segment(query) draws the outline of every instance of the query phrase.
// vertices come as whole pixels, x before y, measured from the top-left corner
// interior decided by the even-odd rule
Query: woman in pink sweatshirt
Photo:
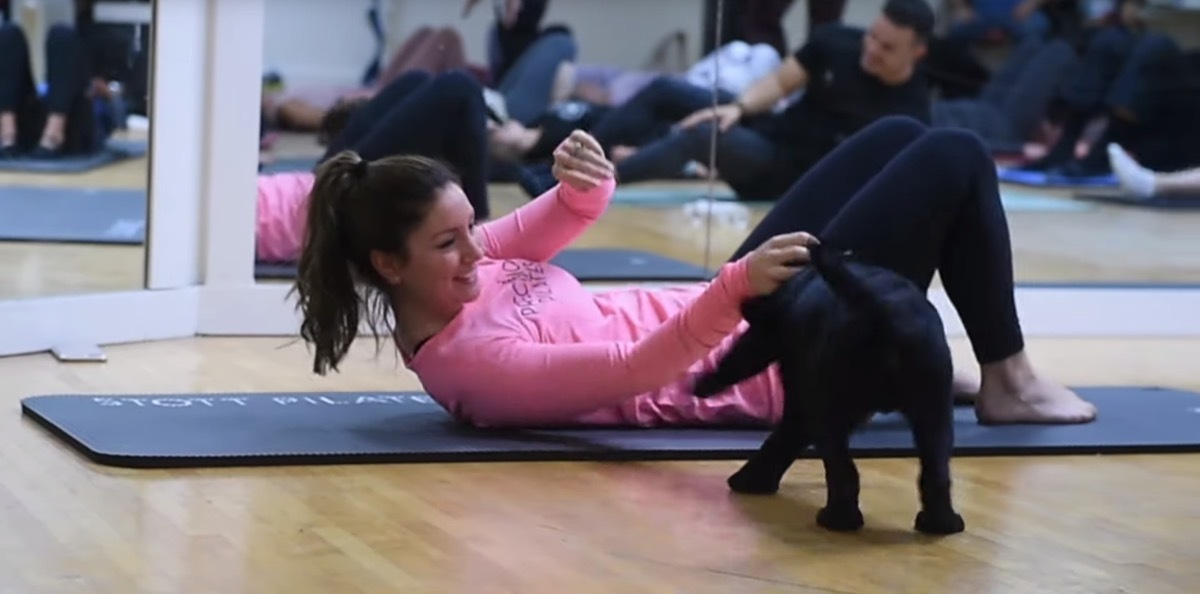
[[[508,215],[477,227],[471,207],[451,172],[435,160],[402,156],[366,161],[350,150],[339,154],[319,168],[308,211],[309,223],[296,286],[303,319],[300,335],[315,348],[314,371],[320,375],[336,369],[364,322],[393,342],[430,395],[456,419],[476,426],[621,425],[766,425],[778,420],[782,398],[779,379],[773,368],[715,398],[700,400],[688,394],[690,377],[713,363],[743,328],[738,306],[748,297],[769,292],[798,269],[788,262],[804,262],[809,231],[825,244],[852,249],[928,287],[936,270],[961,317],[983,372],[975,407],[981,421],[997,423],[1075,423],[1091,421],[1096,409],[1069,390],[1038,375],[1027,358],[1015,308],[1009,237],[991,156],[976,136],[958,130],[930,129],[910,118],[889,116],[844,142],[784,195],[712,281],[679,288],[632,287],[596,293],[549,261],[603,214],[614,190],[612,167],[595,141],[584,133],[573,134],[555,151],[557,186]]]

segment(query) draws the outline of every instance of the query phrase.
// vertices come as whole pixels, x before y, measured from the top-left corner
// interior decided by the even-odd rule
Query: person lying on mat
[[[701,400],[689,395],[689,376],[713,364],[744,326],[739,310],[743,299],[768,293],[799,270],[789,262],[804,262],[813,237],[893,267],[926,288],[936,270],[959,313],[983,370],[974,408],[980,421],[994,423],[1080,423],[1094,419],[1095,407],[1035,371],[1026,353],[1015,307],[1009,236],[991,155],[976,135],[961,130],[931,129],[911,117],[886,117],[847,140],[803,176],[778,202],[711,281],[670,288],[638,286],[595,293],[550,261],[603,215],[615,191],[614,168],[594,138],[579,131],[559,146],[555,155],[556,186],[508,215],[481,225],[451,170],[434,160],[410,155],[370,160],[345,150],[320,166],[309,206],[309,223],[294,288],[302,318],[300,334],[315,350],[312,370],[321,375],[337,369],[364,321],[389,338],[430,396],[458,421],[482,427],[594,424],[626,426],[768,424],[779,420],[782,391],[774,368],[716,398]]]
[[[1200,195],[1200,166],[1173,172],[1158,172],[1143,166],[1118,144],[1108,144],[1107,150],[1112,168],[1119,181],[1122,190],[1131,196],[1141,198],[1151,198],[1157,196],[1186,195]]]
[[[364,103],[333,110],[322,120],[322,133],[326,136],[327,152],[322,162],[343,150],[352,150],[370,160],[398,154],[420,154],[443,159],[460,174],[465,195],[481,220],[490,214],[486,180],[487,159],[485,109],[481,85],[470,75],[457,71],[434,76],[420,71],[413,71],[401,75]],[[316,178],[312,171],[259,174],[258,180],[256,226],[256,260],[272,262],[294,262],[298,258],[307,220],[307,200]]]

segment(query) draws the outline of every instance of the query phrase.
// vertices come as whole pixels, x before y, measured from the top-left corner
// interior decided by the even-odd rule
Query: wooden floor
[[[19,416],[18,399],[35,393],[88,393],[415,389],[418,383],[387,354],[376,358],[370,344],[359,344],[340,377],[311,377],[304,348],[281,338],[187,340],[110,348],[108,364],[59,364],[47,355],[0,359],[1,434],[0,517],[8,534],[0,561],[0,591],[10,594],[269,593],[615,593],[619,592],[782,593],[1194,594],[1200,581],[1200,455],[1051,458],[958,458],[954,463],[957,502],[968,523],[968,532],[940,541],[913,536],[915,462],[911,460],[862,460],[864,508],[869,528],[860,535],[829,535],[813,527],[813,515],[823,496],[819,464],[801,461],[776,497],[756,498],[729,495],[723,482],[737,463],[450,464],[158,471],[134,471],[92,466]],[[1057,377],[1074,384],[1156,384],[1200,389],[1194,362],[1200,359],[1200,340],[1036,340],[1030,345],[1032,356]],[[964,343],[957,342],[956,358],[968,357]]]

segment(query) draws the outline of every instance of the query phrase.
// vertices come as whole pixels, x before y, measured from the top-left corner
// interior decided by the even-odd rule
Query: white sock
[[[1115,143],[1111,143],[1106,146],[1112,169],[1118,178],[1122,187],[1134,196],[1147,199],[1155,194],[1155,176],[1153,172],[1140,165],[1125,151]]]

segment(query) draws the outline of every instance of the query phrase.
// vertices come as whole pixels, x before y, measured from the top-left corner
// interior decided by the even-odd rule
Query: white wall
[[[290,85],[327,84],[355,84],[372,57],[375,45],[365,17],[370,0],[265,0],[264,67],[281,73]],[[544,22],[568,24],[575,32],[583,62],[637,68],[644,63],[660,40],[672,32],[682,29],[688,37],[691,61],[699,58],[704,22],[704,0],[552,0]],[[388,39],[385,59],[416,30],[424,26],[454,27],[462,35],[468,59],[479,64],[486,63],[486,32],[492,20],[491,0],[482,0],[468,19],[462,18],[463,0],[383,0]],[[877,4],[879,0],[856,0],[852,3]],[[803,21],[796,30],[802,35]]]
[[[687,34],[693,56],[699,51],[704,22],[704,0],[551,0],[543,24],[561,23],[571,27],[580,46],[581,62],[636,68],[644,63],[660,39],[673,31],[682,30]],[[486,31],[491,23],[493,14],[490,0],[482,0],[467,20],[461,17],[464,0],[394,0],[393,27],[396,45],[420,26],[453,26],[462,34],[468,59],[483,64],[486,59]]]
[[[265,7],[262,55],[264,69],[277,71],[284,76],[289,86],[306,86],[312,84],[354,85],[359,79],[372,58],[376,45],[366,19],[367,11],[371,4],[369,0],[265,0]],[[385,9],[394,2],[384,1]]]

